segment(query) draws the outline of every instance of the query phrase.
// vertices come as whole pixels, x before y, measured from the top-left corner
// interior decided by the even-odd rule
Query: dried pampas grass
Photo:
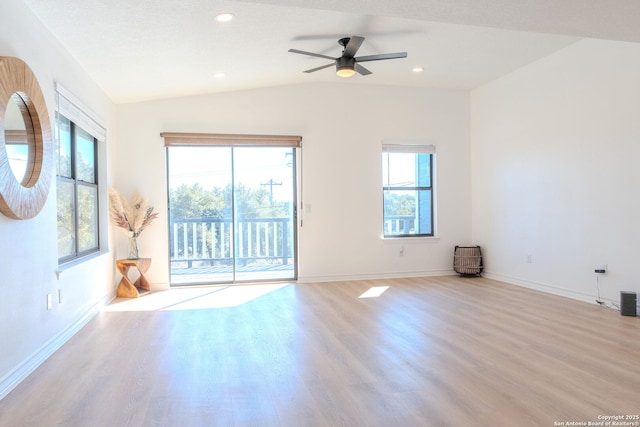
[[[136,238],[146,227],[150,225],[153,220],[157,218],[158,214],[153,212],[154,208],[147,205],[147,200],[142,197],[138,192],[134,193],[131,199],[127,200],[114,189],[109,189],[109,209],[111,218],[115,225],[123,229],[128,236]]]

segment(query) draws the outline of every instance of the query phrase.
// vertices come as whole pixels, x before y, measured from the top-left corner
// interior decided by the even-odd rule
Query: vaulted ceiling
[[[256,0],[252,1],[220,0],[23,0],[114,102],[122,103],[206,93],[312,82],[338,82],[344,84],[374,84],[469,90],[561,49],[585,37],[640,42],[640,3],[635,0],[411,0]],[[326,64],[325,59],[289,53],[287,49],[292,48],[338,57],[342,50],[337,40],[351,34],[367,38],[357,55],[407,51],[408,58],[366,63],[373,74],[341,79],[331,67],[309,74],[301,71]],[[235,19],[227,23],[219,23],[213,18],[220,12],[234,13]],[[412,72],[413,67],[422,67],[424,72]]]

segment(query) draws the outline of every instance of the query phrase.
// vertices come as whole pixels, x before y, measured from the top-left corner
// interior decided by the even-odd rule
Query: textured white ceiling
[[[314,7],[319,9],[405,18],[438,22],[480,26],[534,32],[625,41],[640,42],[640,2],[634,0],[447,0],[247,0],[256,3],[294,7],[299,6]]]
[[[262,0],[248,1],[226,0],[23,0],[103,89],[114,102],[123,103],[187,95],[310,82],[328,81],[349,84],[379,84],[468,90],[483,84],[585,37],[640,41],[640,3],[635,0],[416,0]],[[335,56],[340,54],[339,38],[351,35],[367,37],[358,55],[403,51],[408,51],[408,58],[366,63],[373,75],[339,79],[330,67],[309,75],[301,71],[325,64],[326,60],[288,53],[293,48]],[[227,24],[216,23],[213,15],[223,11],[235,13],[237,19]],[[414,66],[423,66],[425,71],[419,74],[410,72]],[[225,79],[213,77],[216,72],[226,72]]]

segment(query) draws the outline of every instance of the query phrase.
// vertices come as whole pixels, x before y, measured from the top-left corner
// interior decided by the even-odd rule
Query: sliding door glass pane
[[[188,284],[215,282],[229,282],[233,280],[233,247],[232,216],[233,210],[231,195],[232,182],[231,159],[232,150],[228,147],[169,147],[168,152],[170,215],[170,259],[172,284]]]
[[[273,279],[286,279],[294,277],[293,220],[294,195],[293,149],[282,147],[248,147],[234,149],[234,195],[236,242],[236,281]]]

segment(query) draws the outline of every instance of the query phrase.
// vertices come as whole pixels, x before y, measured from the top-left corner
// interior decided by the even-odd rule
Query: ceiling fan
[[[325,55],[294,49],[289,49],[289,52],[317,57],[328,59],[332,61],[331,63],[304,71],[306,73],[310,73],[324,69],[335,65],[336,69],[336,74],[341,77],[351,77],[357,72],[362,75],[368,75],[373,73],[359,63],[363,62],[390,59],[403,58],[407,57],[407,52],[402,52],[370,55],[357,57],[355,55],[365,39],[364,37],[356,36],[340,38],[337,42],[344,48],[341,56],[336,58]]]

